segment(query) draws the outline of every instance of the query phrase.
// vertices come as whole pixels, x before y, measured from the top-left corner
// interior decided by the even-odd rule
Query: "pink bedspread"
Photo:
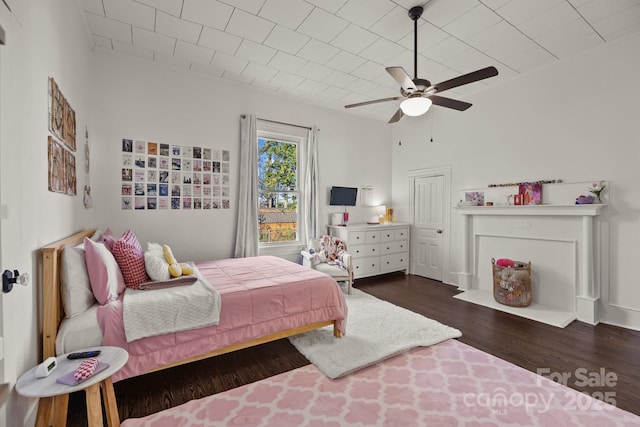
[[[195,263],[201,273],[221,295],[222,306],[219,324],[215,326],[140,339],[127,344],[122,319],[122,294],[118,300],[98,308],[98,320],[104,335],[103,345],[122,347],[130,353],[126,366],[113,376],[113,382],[138,375],[160,367],[203,354],[234,344],[247,341],[277,332],[321,321],[336,320],[338,329],[344,334],[347,314],[347,306],[342,292],[333,279],[324,274],[277,257],[262,256],[260,257],[229,259]]]

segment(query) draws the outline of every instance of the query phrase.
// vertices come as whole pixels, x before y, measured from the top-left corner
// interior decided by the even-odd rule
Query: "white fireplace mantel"
[[[464,215],[463,235],[464,239],[462,259],[464,260],[463,270],[459,275],[459,288],[465,291],[458,298],[557,326],[563,327],[575,319],[592,324],[599,323],[599,312],[600,284],[595,278],[596,266],[599,262],[599,251],[594,255],[594,229],[598,230],[593,219],[599,215],[604,205],[598,204],[585,205],[479,206],[461,206],[454,208],[459,214]],[[575,271],[575,283],[562,283],[561,286],[570,287],[573,297],[561,307],[533,303],[528,307],[513,307],[505,306],[494,301],[485,276],[484,283],[479,283],[478,270],[479,239],[505,239],[510,242],[519,242],[526,249],[526,245],[533,242],[551,247],[555,244],[564,244],[572,249],[562,249],[571,255],[561,261],[572,265],[565,267],[570,271]],[[547,292],[547,297],[553,294],[558,283],[545,279],[544,264],[541,268],[537,292]],[[536,253],[532,252],[528,254],[535,260]],[[569,220],[571,225],[567,226]]]

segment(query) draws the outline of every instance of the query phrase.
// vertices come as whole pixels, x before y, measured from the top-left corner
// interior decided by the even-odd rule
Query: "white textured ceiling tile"
[[[244,39],[240,45],[235,55],[241,58],[261,64],[266,66],[271,61],[278,51],[275,49]]]
[[[254,79],[249,76],[245,76],[247,75],[240,74],[227,70],[225,70],[222,76],[225,79],[241,83],[246,85],[250,85],[251,84],[253,80]]]
[[[561,3],[551,8],[544,11],[530,19],[518,25],[518,28],[528,36],[535,39],[543,34],[564,26],[576,20],[581,20],[582,18],[578,12],[568,3]]]
[[[349,26],[331,41],[331,44],[339,48],[355,54],[357,54],[377,40],[380,37],[354,24],[350,24]]]
[[[214,51],[210,49],[178,40],[176,44],[176,47],[174,55],[178,57],[184,58],[194,62],[205,64],[209,64],[213,56]]]
[[[582,6],[590,2],[595,1],[593,0],[568,0],[568,2],[572,5],[577,8]]]
[[[142,29],[137,27],[133,27],[133,45],[139,47],[167,54],[173,54],[176,42],[176,38],[171,37],[154,32]]]
[[[463,53],[470,49],[470,46],[459,40],[453,37],[449,37],[440,43],[421,53],[436,61],[443,63],[450,58]]]
[[[252,83],[251,82],[251,86],[262,89],[262,90],[267,91],[277,91],[277,89],[281,87],[280,86],[276,84],[274,84],[270,82],[263,81],[259,79],[254,79]]]
[[[413,50],[404,50],[403,52],[391,59],[389,61],[385,66],[391,66],[395,67],[398,66],[402,67],[411,77],[414,73],[414,54]]]
[[[443,30],[460,39],[465,40],[478,33],[496,24],[503,19],[493,11],[480,3],[479,5],[458,17],[444,27]]]
[[[311,80],[320,81],[322,80],[332,73],[334,70],[323,65],[317,64],[313,62],[309,61],[302,68],[298,70],[297,74]]]
[[[305,0],[308,2],[331,13],[335,13],[345,4],[347,0]]]
[[[220,0],[221,2],[237,8],[239,8],[247,12],[257,15],[263,6],[266,0]]]
[[[165,54],[158,52],[154,52],[154,61],[156,62],[176,68],[188,70],[190,66],[191,62],[184,58],[179,58],[172,55]]]
[[[394,5],[391,1],[385,0],[348,0],[346,4],[337,12],[337,15],[364,28],[369,28],[391,11]]]
[[[478,5],[478,0],[456,0],[454,1],[432,1],[425,6],[422,18],[440,28],[442,28],[457,18]]]
[[[418,31],[418,52],[423,51],[439,43],[449,37],[450,35],[432,24],[421,19],[419,22]],[[398,43],[408,49],[414,50],[415,45],[414,32],[412,32],[398,41]]]
[[[368,96],[370,96],[376,99],[380,99],[398,96],[401,96],[400,88],[395,81],[393,87],[378,85],[378,87],[373,89],[368,92]],[[388,79],[393,81],[389,75]]]
[[[465,41],[467,43],[473,47],[481,51],[486,51],[506,39],[517,37],[521,35],[521,33],[511,25],[505,21],[500,21],[499,23],[480,32]]]
[[[295,87],[288,86],[282,85],[277,91],[278,94],[287,95],[285,96],[297,98],[304,94],[304,92],[295,88]]]
[[[325,63],[325,65],[334,69],[348,73],[352,72],[354,70],[366,62],[366,59],[350,53],[343,51],[341,51],[329,61]]]
[[[482,53],[474,49],[470,49],[449,59],[443,64],[463,74],[465,74],[493,65],[496,61]]]
[[[347,92],[347,94],[341,98],[344,105],[355,104],[357,103],[369,101],[375,99],[365,94],[363,94],[351,92]],[[354,108],[360,108],[358,107],[351,107]]]
[[[292,29],[296,29],[311,12],[315,8],[311,5],[303,0],[266,0],[266,1],[259,13],[259,16],[266,19]]]
[[[513,0],[482,0],[482,3],[493,10],[496,10],[501,7],[511,2]]]
[[[522,52],[520,52],[505,60],[509,66],[522,73],[548,64],[556,61],[558,59],[541,47],[537,46],[530,50]]]
[[[283,71],[279,71],[270,82],[286,88],[295,88],[305,80],[304,78],[294,74]]]
[[[312,94],[318,94],[326,90],[329,86],[323,83],[307,79],[297,86],[297,88],[305,92]]]
[[[513,0],[513,1],[501,7],[496,12],[514,25],[518,25],[542,13],[547,10],[552,8],[562,2],[566,2],[566,0],[537,0],[533,1],[529,0]]]
[[[103,0],[105,12],[107,17],[118,21],[130,23],[135,26],[153,31],[155,26],[155,9],[145,5],[128,0]]]
[[[266,45],[291,54],[295,54],[311,39],[307,36],[285,27],[276,24],[276,26],[263,43]]]
[[[203,28],[203,25],[182,20],[159,10],[156,14],[156,20],[155,31],[162,34],[186,41],[190,43],[196,44]]]
[[[414,24],[407,12],[404,8],[396,6],[372,26],[369,28],[374,32],[389,40],[396,42],[409,34],[413,34]]]
[[[172,15],[179,18],[182,8],[183,0],[134,0],[147,5],[155,8],[159,10]]]
[[[226,28],[226,31],[241,37],[254,41],[258,43],[262,43],[273,29],[275,25],[269,21],[246,12],[239,9],[235,9]]]
[[[134,46],[130,44],[121,42],[117,40],[113,40],[113,50],[122,53],[133,56],[139,58],[143,58],[149,60],[153,60],[153,51],[145,48]]]
[[[249,62],[245,59],[234,56],[228,55],[221,52],[215,52],[214,56],[210,63],[212,65],[223,69],[226,71],[230,71],[236,73],[241,73],[247,66]]]
[[[509,58],[521,52],[533,49],[537,44],[526,36],[519,34],[519,36],[511,39],[505,40],[501,43],[493,47],[486,52],[487,55],[499,61],[504,62]],[[541,45],[545,48],[544,44]]]
[[[602,45],[604,42],[600,36],[594,32],[592,32],[584,36],[570,41],[564,44],[560,44],[550,47],[550,51],[557,57],[562,59],[580,52]]]
[[[286,53],[279,51],[273,57],[268,64],[270,67],[285,71],[291,73],[295,73],[303,67],[308,61]]]
[[[260,80],[265,82],[269,82],[279,71],[270,67],[259,64],[252,62],[251,61],[241,73],[253,79]]]
[[[196,73],[210,77],[222,77],[224,70],[216,66],[213,66],[208,64],[204,64],[199,62],[193,62],[190,67],[191,71]]]
[[[350,92],[342,88],[335,87],[331,86],[330,86],[320,94],[324,96],[335,100],[339,100],[343,98],[349,94]]]
[[[358,94],[358,96],[367,95],[378,87],[376,83],[361,79],[358,80],[349,85],[349,90]]]
[[[198,45],[214,50],[223,52],[232,55],[236,53],[243,39],[237,36],[209,27],[204,26],[201,34],[199,38]]]
[[[325,63],[335,56],[339,51],[337,48],[326,43],[324,43],[312,38],[298,53],[297,56],[301,57],[308,60],[321,64]]]
[[[101,36],[93,34],[92,37],[94,47],[100,47],[106,49],[113,49],[112,42],[110,38],[108,38]]]
[[[387,64],[390,59],[400,54],[405,48],[397,44],[382,38],[380,38],[360,53],[360,56],[382,64]]]
[[[611,41],[623,36],[633,33],[638,32],[640,27],[640,3],[637,6],[607,17],[594,23],[594,27],[607,41]]]
[[[82,3],[83,7],[86,12],[90,12],[98,15],[105,16],[104,8],[102,0],[83,0]]]
[[[595,22],[612,16],[628,10],[639,4],[638,0],[594,0],[579,7],[580,14],[587,20],[591,22]]]
[[[215,0],[184,0],[181,18],[186,20],[204,25],[221,30],[225,29],[228,23],[234,8]]]
[[[556,47],[567,43],[571,41],[585,36],[593,32],[592,27],[582,20],[576,20],[546,33],[535,39],[536,42],[551,51]]]
[[[90,13],[85,13],[92,33],[107,38],[124,42],[124,43],[132,44],[132,26],[118,21]]]
[[[376,63],[372,61],[368,61],[358,68],[349,74],[372,81],[376,81],[379,77],[384,76],[389,76],[387,72],[385,71],[385,67],[380,64]]]
[[[334,39],[342,30],[347,27],[348,22],[319,8],[315,8],[298,28],[298,31],[311,37],[327,43]]]
[[[346,73],[339,71],[335,71],[325,78],[322,82],[332,86],[343,88],[354,82],[356,79],[356,77]]]

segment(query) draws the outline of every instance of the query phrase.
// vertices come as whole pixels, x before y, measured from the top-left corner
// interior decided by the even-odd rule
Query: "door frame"
[[[450,231],[451,221],[450,222],[451,209],[451,165],[441,166],[412,170],[408,172],[409,190],[409,209],[411,229],[411,242],[413,242],[414,235],[415,213],[415,181],[419,178],[426,178],[438,176],[443,176],[443,199],[442,204],[443,214],[443,218],[442,254],[442,263],[443,273],[442,282],[448,284],[453,284],[449,279],[451,229]],[[414,274],[414,264],[412,255],[409,270],[410,274]]]

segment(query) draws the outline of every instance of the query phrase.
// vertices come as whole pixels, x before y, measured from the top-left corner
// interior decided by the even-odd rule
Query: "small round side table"
[[[103,346],[79,351],[96,350],[101,350],[101,354],[97,357],[99,361],[108,364],[107,368],[77,385],[73,386],[57,383],[56,379],[76,369],[84,359],[68,360],[66,354],[56,357],[57,367],[45,378],[35,378],[36,366],[23,374],[16,384],[16,391],[23,396],[40,398],[35,427],[66,426],[68,407],[69,394],[76,391],[85,390],[88,423],[90,427],[103,426],[103,418],[100,389],[102,389],[108,427],[115,427],[120,426],[118,411],[111,376],[125,365],[129,356],[126,350],[118,347]]]

